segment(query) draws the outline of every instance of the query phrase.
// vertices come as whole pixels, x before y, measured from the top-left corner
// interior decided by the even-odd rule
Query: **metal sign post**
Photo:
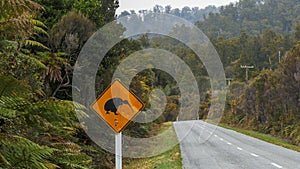
[[[138,113],[138,112],[145,107],[141,100],[122,84],[120,80],[116,79],[100,96],[91,106],[91,109],[95,111],[99,116],[101,118],[115,131],[115,165],[116,169],[122,169],[122,134],[121,132]],[[124,112],[126,112],[126,117],[124,116]],[[115,93],[111,92],[114,91]]]
[[[122,132],[121,132],[115,135],[115,165],[116,169],[122,169]]]
[[[241,66],[243,65],[239,66],[243,69],[246,69],[246,78],[245,79],[247,83],[248,81],[248,73],[249,69],[254,69],[254,66]]]

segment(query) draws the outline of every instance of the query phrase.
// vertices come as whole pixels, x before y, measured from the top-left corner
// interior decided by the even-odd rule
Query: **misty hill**
[[[185,7],[181,9],[176,8],[174,9],[170,6],[162,7],[164,6],[156,5],[152,10],[128,11],[124,11],[118,16],[120,17],[132,14],[166,13],[181,17],[197,25],[206,34],[211,37],[215,37],[222,36],[228,38],[238,36],[242,30],[246,30],[249,35],[262,34],[265,29],[273,29],[276,33],[289,34],[293,34],[293,31],[300,19],[300,0],[240,0],[239,2],[226,5],[218,8],[214,6],[209,6],[203,9],[196,7]]]
[[[198,7],[192,7],[192,8],[187,6],[182,8],[182,9],[177,8],[171,9],[173,8],[169,5],[164,7],[160,5],[155,5],[152,10],[145,10],[133,11],[135,10],[128,11],[124,11],[117,17],[121,17],[126,16],[132,14],[145,14],[158,13],[162,13],[171,14],[176,16],[181,17],[193,23],[195,23],[198,21],[204,21],[205,18],[211,13],[219,13],[219,8],[218,8],[214,6],[207,6],[206,8],[202,9],[201,9]]]
[[[197,24],[207,35],[216,37],[221,35],[224,37],[228,37],[237,36],[243,30],[247,31],[248,34],[262,34],[265,29],[271,29],[278,33],[287,34],[292,34],[295,27],[300,20],[300,0],[240,0],[239,2],[234,4],[232,3],[226,6],[220,7],[220,13],[210,14],[208,18],[203,21],[198,22]]]

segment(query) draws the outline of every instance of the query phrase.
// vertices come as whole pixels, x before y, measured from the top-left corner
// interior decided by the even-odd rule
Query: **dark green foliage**
[[[24,80],[28,82],[28,83],[35,92],[41,95],[42,95],[42,91],[41,90],[43,83],[40,73],[41,71],[46,69],[46,66],[37,58],[38,56],[34,54],[29,52],[28,50],[23,48],[19,49],[18,48],[18,43],[14,41],[1,41],[0,56],[1,61],[0,64],[0,72],[5,75],[14,77],[20,80]]]
[[[81,12],[85,15],[99,27],[103,26],[105,24],[114,20],[115,14],[115,10],[119,7],[118,0],[80,0],[74,2],[73,8],[80,11]]]
[[[47,147],[48,146],[40,146],[37,144],[23,137],[15,136],[10,136],[8,137],[2,134],[1,133],[0,140],[1,147],[0,150],[0,156],[1,160],[0,166],[6,168],[16,168],[37,169],[41,169],[54,168],[59,167],[54,164],[53,164],[46,160],[48,158],[52,155],[55,150],[55,149]]]
[[[265,133],[270,134],[290,140],[292,143],[299,144],[299,139],[300,130],[299,126],[300,114],[300,101],[299,103],[300,95],[299,91],[300,81],[300,47],[298,43],[292,50],[290,50],[277,69],[274,71],[267,70],[260,73],[261,74],[251,81],[244,91],[241,88],[235,91],[241,92],[240,97],[236,99],[231,98],[231,108],[222,121],[226,122]]]
[[[94,23],[99,27],[103,26],[104,24],[113,20],[115,15],[115,10],[117,9],[118,5],[118,1],[110,0],[84,0],[86,1],[80,0],[50,0],[52,1],[44,0],[34,0],[38,3],[42,5],[45,9],[45,10],[40,16],[40,20],[42,21],[50,28],[60,21],[62,17],[68,13],[69,11],[74,10],[80,11],[82,13]]]
[[[50,34],[50,37],[62,38],[64,42],[68,40],[70,36],[74,37],[74,43],[81,42],[75,46],[66,46],[70,41],[54,46],[50,46],[52,51],[61,51],[69,53],[50,52],[49,49],[36,40],[42,40],[48,35],[44,30],[46,28],[44,24],[34,18],[43,7],[29,0],[20,1],[12,0],[1,2],[1,7],[5,7],[8,11],[5,15],[1,13],[1,17],[3,22],[0,27],[0,116],[0,168],[51,168],[49,169],[60,168],[72,169],[77,168],[104,168],[110,165],[110,155],[93,145],[81,128],[77,120],[74,109],[81,110],[81,116],[87,116],[84,112],[85,107],[79,104],[73,104],[73,102],[64,100],[58,100],[55,96],[60,93],[61,89],[70,84],[70,74],[75,60],[83,44],[96,29],[93,23],[81,14],[77,12],[70,13],[67,17],[72,18],[68,20],[65,19],[53,28],[60,37]],[[41,20],[45,21],[50,27],[60,19],[65,14],[71,10],[74,3],[70,1],[47,2],[50,5],[45,6],[45,13],[41,16]],[[61,31],[60,26],[66,27],[68,24],[71,28]],[[44,41],[44,44],[52,44],[50,43]],[[93,160],[98,161],[96,165]],[[68,38],[63,39],[67,34]],[[103,16],[100,12],[98,16]],[[93,146],[93,150],[88,149]],[[18,21],[13,23],[11,20]],[[115,3],[110,1],[106,3]],[[20,9],[17,5],[21,5]],[[46,36],[38,36],[42,34]]]
[[[50,28],[62,18],[67,12],[72,10],[72,7],[74,3],[74,0],[50,0],[52,1],[44,0],[35,0],[35,1],[44,7],[44,12],[40,14],[40,20],[46,24],[48,28]]]
[[[2,158],[8,162],[3,161],[3,165],[6,163],[12,167],[21,168],[25,166],[28,168],[47,168],[41,166],[45,165],[58,166],[66,168],[86,168],[91,162],[91,158],[85,154],[80,152],[80,146],[76,143],[75,135],[79,126],[76,121],[74,109],[72,102],[51,100],[43,101],[38,101],[34,96],[29,86],[24,82],[19,81],[13,78],[1,75],[0,82],[1,95],[0,98],[0,111],[1,109],[0,119],[2,122],[0,129],[1,129],[1,141],[5,143],[6,146],[2,147]],[[25,138],[30,138],[31,141]],[[11,151],[15,151],[10,154]]]
[[[38,13],[40,11],[44,8],[43,7],[30,0],[2,0],[0,3],[0,40],[4,40],[5,39],[10,40],[19,39],[19,40],[25,37],[31,36],[34,32],[33,27],[34,27],[34,23],[32,21],[33,17],[35,17]]]
[[[216,39],[212,39],[212,42],[218,52],[226,72],[227,77],[233,78],[240,81],[245,81],[245,70],[242,70],[240,66],[243,65],[253,65],[255,68],[250,70],[249,77],[252,78],[258,75],[261,71],[266,69],[273,70],[278,68],[279,64],[284,57],[287,51],[294,45],[296,41],[289,35],[284,36],[273,31],[269,29],[263,31],[263,34],[253,36],[249,35],[246,31],[242,31],[238,37],[229,38],[227,39],[221,36]]]
[[[63,16],[61,20],[53,26],[49,33],[49,39],[48,41],[49,45],[53,51],[58,52],[63,52],[68,53],[69,61],[69,63],[75,64],[75,62],[80,51],[84,44],[88,39],[96,30],[95,24],[82,14],[80,12],[72,11]]]
[[[221,7],[220,12],[215,14],[211,13],[206,19],[205,21],[199,21],[196,25],[201,29],[209,36],[217,37],[220,36],[229,37],[238,36],[240,31],[245,30],[251,35],[260,34],[266,29],[273,29],[277,32],[285,34],[291,33],[294,28],[299,20],[299,0],[275,0],[277,1],[269,0],[262,1],[260,0],[240,0],[239,2],[225,6]]]

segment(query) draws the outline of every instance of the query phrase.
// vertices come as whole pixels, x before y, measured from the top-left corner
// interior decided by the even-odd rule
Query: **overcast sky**
[[[134,10],[137,12],[142,9],[152,9],[156,4],[160,5],[164,7],[168,5],[171,5],[172,8],[180,8],[180,9],[186,6],[191,7],[197,7],[204,8],[209,5],[214,5],[218,7],[220,6],[229,4],[231,2],[235,2],[238,0],[119,0],[120,7],[117,10],[117,14],[120,14],[122,11],[127,10],[127,11]]]

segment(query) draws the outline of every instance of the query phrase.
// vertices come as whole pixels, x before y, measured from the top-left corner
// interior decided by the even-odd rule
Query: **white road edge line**
[[[237,149],[242,151],[243,149],[239,147],[237,147]]]
[[[283,167],[275,163],[271,163],[272,165],[278,168],[283,168]]]
[[[252,156],[257,157],[258,157],[258,155],[253,153],[251,153]]]

